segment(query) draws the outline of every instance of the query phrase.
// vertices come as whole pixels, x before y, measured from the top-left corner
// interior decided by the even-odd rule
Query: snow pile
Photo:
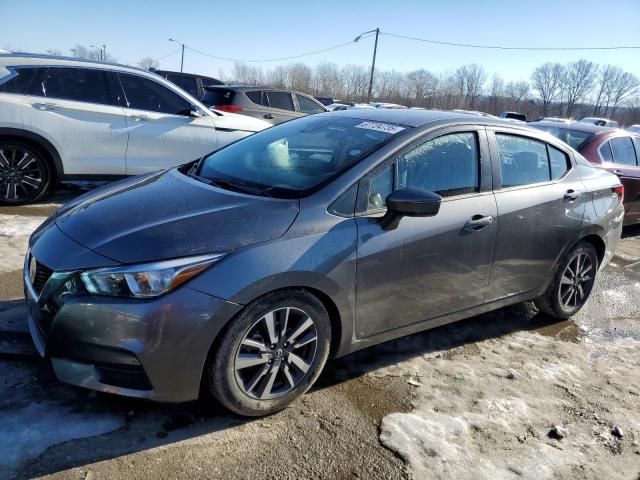
[[[476,344],[478,353],[468,357],[462,349],[450,358],[421,357],[394,366],[392,372],[383,367],[374,375],[396,374],[398,368],[404,368],[407,375],[418,376],[422,385],[416,389],[417,396],[412,413],[394,413],[385,417],[381,424],[380,442],[406,460],[414,478],[498,479],[507,478],[615,478],[640,471],[640,453],[637,442],[640,438],[640,422],[637,409],[629,408],[640,401],[640,343],[630,340],[603,344],[563,342],[533,333],[518,333],[508,337],[489,340]],[[554,425],[562,425],[568,432],[567,438],[560,440],[549,438],[548,433]],[[626,436],[620,440],[611,434],[612,425],[622,425]],[[636,402],[629,402],[630,394],[636,398]]]
[[[73,439],[83,438],[103,434],[117,429],[124,425],[125,421],[123,416],[107,413],[85,412],[78,411],[78,407],[62,406],[46,403],[34,403],[22,408],[3,412],[0,421],[0,478],[10,478],[20,464],[29,459],[35,458],[50,446]]]
[[[18,270],[22,269],[30,235],[38,226],[46,220],[46,217],[42,217],[11,215],[4,215],[0,214],[0,247],[2,251],[0,258],[0,273]]]

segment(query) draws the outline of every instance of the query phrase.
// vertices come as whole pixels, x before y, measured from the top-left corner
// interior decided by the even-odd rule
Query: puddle
[[[534,331],[544,336],[551,337],[559,340],[576,343],[579,343],[584,336],[584,334],[577,325],[576,323],[571,320],[567,320],[553,323],[534,329]]]

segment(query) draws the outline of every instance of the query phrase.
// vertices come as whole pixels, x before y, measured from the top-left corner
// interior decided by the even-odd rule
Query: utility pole
[[[185,44],[176,40],[172,38],[170,38],[169,41],[174,42],[180,44],[182,49],[181,60],[180,72],[183,72],[183,66],[184,56]]]
[[[106,56],[106,44],[104,44],[102,45],[103,49],[103,54],[102,52],[103,61],[106,61],[107,57]]]
[[[374,30],[369,31],[361,34],[357,36],[354,40],[354,42],[358,42],[364,35],[375,32],[375,41],[373,55],[371,70],[370,76],[370,80],[368,89],[367,102],[371,102],[372,89],[376,58],[377,53],[378,37],[381,29],[377,28]]]

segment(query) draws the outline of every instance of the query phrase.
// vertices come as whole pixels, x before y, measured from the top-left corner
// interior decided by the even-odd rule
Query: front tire
[[[6,141],[0,140],[0,204],[7,205],[20,205],[34,202],[44,197],[49,189],[52,177],[51,170],[43,154],[37,149],[28,144],[17,141]]]
[[[320,375],[329,353],[331,337],[331,327],[328,313],[319,299],[307,292],[300,290],[285,290],[269,294],[246,306],[225,331],[220,341],[214,345],[205,373],[205,388],[221,403],[231,411],[244,416],[259,416],[271,414],[283,409],[309,389]]]
[[[580,242],[563,257],[551,283],[544,294],[533,301],[540,311],[552,317],[560,319],[566,319],[578,312],[585,304],[593,288],[598,268],[598,258],[595,248],[589,242]]]

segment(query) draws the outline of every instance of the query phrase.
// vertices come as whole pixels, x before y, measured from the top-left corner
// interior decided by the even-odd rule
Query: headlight
[[[106,268],[86,271],[81,274],[82,282],[89,293],[97,295],[124,297],[146,298],[159,296],[172,290],[204,270],[222,258],[224,254],[209,255],[183,258],[164,261],[113,268]]]

